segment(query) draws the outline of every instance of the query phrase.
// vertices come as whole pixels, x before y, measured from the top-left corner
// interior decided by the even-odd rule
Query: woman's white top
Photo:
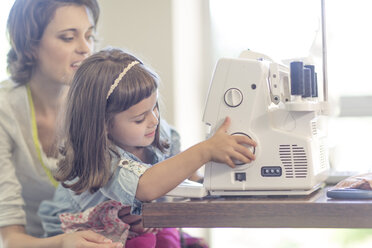
[[[24,225],[28,234],[35,236],[43,236],[43,232],[39,217],[37,215],[38,208],[42,200],[52,199],[55,189],[43,168],[37,153],[37,147],[33,138],[32,129],[32,116],[26,86],[17,86],[10,81],[0,82],[0,227],[11,225]],[[56,159],[47,157],[41,148],[41,158],[45,166],[49,168],[55,168],[56,164]]]

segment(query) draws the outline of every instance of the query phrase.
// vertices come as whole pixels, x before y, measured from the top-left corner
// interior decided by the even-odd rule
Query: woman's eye
[[[61,37],[62,40],[66,42],[69,42],[73,40],[75,38],[73,37]]]
[[[92,35],[88,35],[86,39],[90,41],[95,42],[97,41],[95,35],[91,34]]]

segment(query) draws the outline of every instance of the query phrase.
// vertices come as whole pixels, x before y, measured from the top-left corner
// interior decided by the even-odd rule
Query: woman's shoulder
[[[26,86],[19,86],[8,80],[0,82],[0,116],[2,121],[17,121],[16,116],[24,116],[21,118],[23,122],[28,110],[28,104]]]
[[[5,88],[9,88],[14,86],[15,84],[12,80],[8,79],[1,81],[0,84],[0,89]]]
[[[15,103],[22,103],[26,101],[27,100],[25,96],[26,96],[27,92],[26,91],[26,87],[23,85],[18,85],[13,82],[13,81],[9,80],[5,80],[1,82],[0,83],[0,99],[1,103],[0,108],[4,109],[4,106],[8,108]]]
[[[0,82],[0,96],[1,96],[0,100],[4,101],[7,97],[11,89],[13,88],[14,84],[15,83],[11,83],[13,82],[9,80],[5,80]]]

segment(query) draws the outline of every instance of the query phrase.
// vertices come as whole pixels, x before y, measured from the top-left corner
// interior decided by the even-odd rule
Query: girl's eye
[[[146,119],[144,118],[140,120],[136,120],[135,123],[138,124],[140,124]]]

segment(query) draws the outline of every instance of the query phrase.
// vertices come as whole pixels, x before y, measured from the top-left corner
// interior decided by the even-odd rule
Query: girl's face
[[[69,84],[75,72],[82,61],[93,52],[94,44],[94,21],[89,11],[83,6],[70,5],[64,6],[58,8],[53,18],[44,31],[43,35],[36,51],[37,63],[33,76],[40,80],[44,80],[48,82],[55,82],[61,84]]]
[[[119,113],[115,115],[113,119],[112,124],[109,128],[108,131],[113,140],[118,146],[127,151],[132,153],[139,147],[145,147],[150,145],[154,142],[155,134],[159,121],[158,122],[159,116],[158,110],[156,106],[157,102],[157,92],[154,92],[150,97],[146,98],[137,104],[131,107],[125,111]]]

